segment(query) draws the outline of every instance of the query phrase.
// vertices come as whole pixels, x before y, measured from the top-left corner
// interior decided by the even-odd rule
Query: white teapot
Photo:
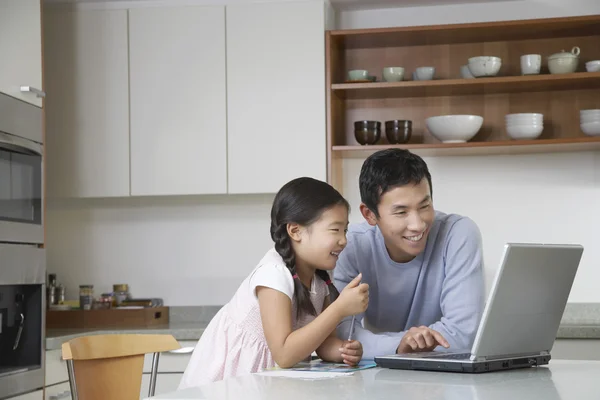
[[[552,54],[548,58],[548,67],[551,74],[557,74],[574,73],[577,69],[579,60],[580,48],[576,46],[571,49],[571,52],[566,52],[563,50],[559,53]]]

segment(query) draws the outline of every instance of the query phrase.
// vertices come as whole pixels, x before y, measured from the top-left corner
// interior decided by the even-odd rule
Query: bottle
[[[80,285],[79,290],[80,308],[83,310],[91,310],[93,305],[94,293],[93,285]]]

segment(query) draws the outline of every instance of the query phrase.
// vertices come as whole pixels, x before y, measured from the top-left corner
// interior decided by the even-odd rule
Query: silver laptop
[[[399,369],[447,371],[475,373],[512,369],[548,364],[551,358],[550,354],[583,252],[582,245],[546,244],[524,244],[510,243],[505,246],[501,263],[496,275],[472,348],[468,350],[455,350],[400,354],[375,357],[375,361],[380,367]]]

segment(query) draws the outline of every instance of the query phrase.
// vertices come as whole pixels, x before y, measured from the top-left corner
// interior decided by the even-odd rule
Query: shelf
[[[579,138],[524,140],[513,140],[490,142],[445,143],[422,144],[386,145],[348,145],[332,147],[333,156],[339,158],[364,158],[377,151],[390,148],[402,148],[424,157],[435,156],[465,156],[488,155],[509,155],[585,151],[600,151],[600,137],[583,137]]]
[[[339,97],[349,99],[362,99],[442,96],[488,94],[566,90],[589,89],[600,88],[600,72],[578,72],[580,73],[567,74],[493,77],[469,79],[451,79],[423,81],[382,82],[364,83],[352,83],[332,84],[331,88]]]
[[[362,48],[408,46],[486,42],[556,38],[597,35],[600,24],[600,15],[574,17],[490,22],[406,27],[328,31],[330,35],[343,49]]]

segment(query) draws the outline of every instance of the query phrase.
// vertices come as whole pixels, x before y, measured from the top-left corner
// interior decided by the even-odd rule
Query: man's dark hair
[[[379,151],[373,154],[367,158],[362,166],[359,181],[361,201],[379,218],[378,207],[382,195],[388,191],[400,186],[404,186],[410,184],[419,184],[425,178],[427,178],[432,196],[432,185],[431,176],[429,171],[427,165],[421,157],[406,150],[393,148]]]

